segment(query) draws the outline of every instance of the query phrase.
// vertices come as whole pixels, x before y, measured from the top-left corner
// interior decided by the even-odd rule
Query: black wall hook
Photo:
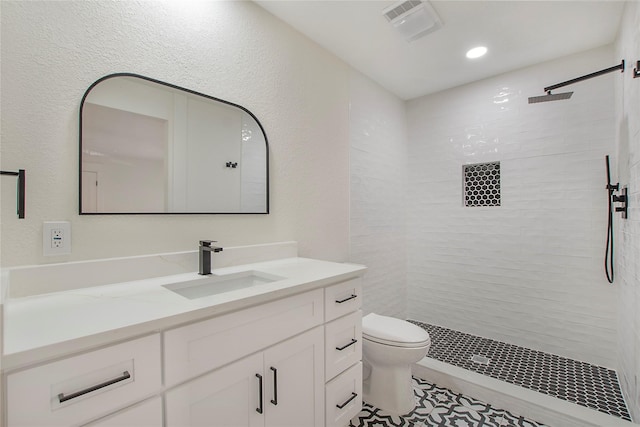
[[[633,71],[633,78],[636,78],[640,77],[640,60],[638,60],[636,64],[636,66]]]
[[[17,212],[18,218],[23,219],[25,218],[25,204],[26,174],[24,169],[19,169],[18,172],[8,171],[0,171],[0,175],[17,176]]]

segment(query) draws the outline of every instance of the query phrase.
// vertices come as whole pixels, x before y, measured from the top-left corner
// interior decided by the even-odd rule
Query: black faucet
[[[199,275],[211,275],[211,252],[215,252],[215,253],[223,251],[223,248],[219,247],[212,247],[211,244],[217,241],[209,240],[201,240],[199,248]]]

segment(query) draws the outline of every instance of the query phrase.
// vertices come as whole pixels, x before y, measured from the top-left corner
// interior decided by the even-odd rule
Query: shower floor
[[[621,392],[616,372],[610,369],[540,351],[534,350],[425,323],[408,320],[423,328],[429,333],[432,343],[427,357],[501,380],[627,420],[631,421],[627,407]]]

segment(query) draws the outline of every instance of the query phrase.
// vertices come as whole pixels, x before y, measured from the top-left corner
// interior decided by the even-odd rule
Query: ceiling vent
[[[432,6],[427,1],[413,0],[410,0],[397,3],[383,10],[383,14],[394,28],[409,42],[413,41],[430,33],[442,27],[442,22]]]

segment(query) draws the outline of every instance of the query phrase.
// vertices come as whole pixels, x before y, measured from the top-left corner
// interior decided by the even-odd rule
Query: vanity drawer
[[[325,327],[325,376],[327,381],[339,374],[343,371],[362,359],[362,313],[359,309],[358,311],[328,323]]]
[[[165,382],[168,387],[236,360],[300,333],[323,323],[323,289],[312,291],[220,316],[204,321],[167,331],[164,338],[165,362]]]
[[[149,336],[76,356],[8,375],[7,380],[8,426],[34,426],[73,425],[107,414],[147,396],[159,390],[161,386],[161,376],[160,337],[158,333]]]
[[[163,427],[163,413],[161,396],[154,398],[101,419],[93,423],[88,424],[84,427]]]
[[[325,321],[327,322],[359,309],[361,308],[362,302],[362,280],[360,277],[330,286],[325,289]]]
[[[350,420],[360,412],[362,408],[362,362],[355,365],[331,381],[326,384],[326,409],[325,418],[327,427],[336,426],[344,427],[349,425]]]

